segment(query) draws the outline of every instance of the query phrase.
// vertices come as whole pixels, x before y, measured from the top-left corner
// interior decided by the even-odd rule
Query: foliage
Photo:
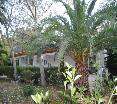
[[[107,71],[103,77],[100,77],[98,74],[94,76],[96,76],[96,77],[93,91],[92,91],[91,95],[90,99],[91,98],[96,102],[100,104],[101,102],[105,102],[105,100],[106,100],[107,103],[109,96],[108,98],[107,96],[111,95],[109,94],[113,91],[113,87],[117,84],[115,82],[109,79],[109,73],[108,75]],[[106,98],[107,97],[107,98],[108,99],[104,99]]]
[[[66,13],[69,18],[64,18],[66,17],[62,16],[59,15],[48,18],[46,18],[42,21],[42,25],[43,27],[47,25],[46,30],[44,27],[43,32],[43,34],[47,34],[52,33],[57,35],[60,40],[61,44],[59,42],[58,45],[60,47],[59,51],[63,58],[65,52],[67,52],[72,51],[74,56],[77,57],[77,54],[82,53],[83,59],[85,60],[83,63],[88,59],[83,58],[89,56],[89,52],[96,52],[99,50],[107,48],[116,45],[116,38],[117,38],[115,34],[117,33],[116,30],[117,23],[116,22],[116,16],[117,6],[115,1],[109,2],[103,7],[98,11],[96,13],[92,14],[93,9],[97,0],[92,0],[91,5],[90,3],[87,7],[84,1],[85,0],[74,0],[74,8],[71,8],[71,6],[62,0],[54,0],[62,3],[66,10]],[[114,21],[113,19],[114,17]]]
[[[57,1],[59,1],[63,4],[70,19],[70,21],[68,21],[68,19],[62,16],[56,16],[48,18],[42,21],[44,25],[45,24],[48,24],[49,25],[46,30],[45,28],[45,33],[52,31],[58,31],[59,34],[61,34],[61,37],[59,37],[65,41],[68,41],[67,48],[69,47],[70,51],[72,49],[78,50],[76,51],[80,50],[78,51],[84,50],[87,44],[87,48],[89,46],[88,41],[86,34],[87,28],[86,30],[85,20],[87,20],[84,13],[85,13],[84,7],[85,9],[85,5],[82,1],[78,0],[78,1],[76,0],[76,4],[73,4],[78,6],[77,10],[73,10],[70,6],[71,5],[66,4],[64,1],[60,0]],[[74,47],[75,45],[75,49]],[[79,8],[81,9],[78,9]]]
[[[13,67],[11,66],[0,66],[0,73],[2,76],[3,74],[8,76],[6,77],[13,78]]]
[[[33,94],[35,94],[35,87],[31,85],[27,85],[23,86],[22,90],[23,88],[23,93],[25,97],[28,97],[32,95]]]
[[[81,76],[82,75],[76,75],[76,69],[67,63],[66,62],[67,68],[63,74],[65,76],[66,80],[64,81],[65,91],[66,92],[62,91],[59,92],[60,94],[64,99],[65,103],[71,102],[69,103],[71,104],[73,103],[76,104],[78,103],[78,92],[76,92],[76,90],[75,81],[79,79]],[[68,82],[70,87],[69,87],[67,91],[66,89],[68,86]]]
[[[48,104],[49,103],[49,99],[50,95],[48,90],[45,94],[45,95],[42,93],[38,94],[38,93],[35,95],[31,95],[32,99],[34,100],[36,104],[46,104],[47,103]]]
[[[95,19],[92,19],[96,22],[93,24],[98,23],[100,22],[98,21],[102,21],[102,23],[100,25],[99,29],[100,29],[94,38],[95,38],[93,42],[94,42],[94,48],[98,47],[96,48],[101,49],[108,49],[109,47],[111,48],[115,48],[116,46],[116,40],[117,38],[115,34],[117,33],[117,29],[116,31],[117,25],[116,17],[117,9],[117,5],[116,0],[110,0],[101,10],[97,12],[94,16]],[[96,15],[96,19],[95,17]],[[97,19],[98,18],[100,19]]]
[[[109,71],[113,76],[117,76],[117,69],[116,71],[117,63],[117,53],[113,54],[110,54],[107,58],[106,65]]]
[[[21,78],[27,79],[32,79],[30,80],[35,79],[36,75],[38,79],[40,77],[40,73],[39,70],[40,72],[39,68],[35,67],[19,67],[18,65],[17,69],[17,73],[20,77],[21,75]],[[14,70],[12,66],[0,66],[0,74],[3,75],[3,74],[8,76],[9,78],[13,78],[13,70]],[[30,74],[30,78],[29,77]]]
[[[66,80],[67,81],[64,81],[65,90],[66,88],[67,83],[71,82],[70,83],[70,89],[74,88],[75,82],[83,75],[76,75],[77,71],[78,70],[67,63],[66,64],[67,68],[63,74],[65,76]],[[71,92],[71,95],[75,94]]]
[[[29,83],[31,82],[32,76],[32,71],[28,70],[24,70],[22,73],[22,77],[21,75],[22,80],[24,80],[24,82]]]
[[[33,79],[34,84],[38,84],[39,83],[38,79],[40,78],[40,69],[37,67],[23,67],[17,66],[17,73],[21,78],[21,83],[22,81],[25,82],[31,82]]]
[[[7,63],[8,55],[6,50],[5,50],[3,45],[1,41],[0,42],[0,65],[6,64]]]
[[[44,88],[40,86],[25,85],[19,84],[21,85],[17,84],[10,83],[6,82],[8,83],[4,82],[1,83],[0,81],[0,88],[1,86],[0,93],[0,103],[3,99],[7,98],[5,99],[9,102],[7,103],[13,104],[22,103],[26,104],[27,103],[33,103],[33,102],[30,95],[28,94],[36,94],[37,92],[40,93],[38,92],[42,93],[41,92],[45,93],[48,89],[49,88]]]
[[[37,73],[35,72],[39,73],[40,71],[41,70],[37,67],[27,67],[17,66],[17,73],[19,74],[23,74],[21,73],[25,70],[29,70],[33,72],[33,73]]]
[[[53,67],[55,68],[46,68],[45,70],[45,74],[47,83],[51,85],[52,84],[53,85],[62,86],[64,82],[64,78],[65,79],[63,75],[60,71],[59,72],[57,67]]]
[[[108,104],[109,104],[113,101],[111,100],[115,100],[114,104],[116,101],[116,99],[112,99],[112,98],[117,96],[117,85],[116,85],[112,87],[114,88],[113,89],[109,99]],[[117,79],[116,81],[117,78],[115,78],[115,83],[117,83]]]

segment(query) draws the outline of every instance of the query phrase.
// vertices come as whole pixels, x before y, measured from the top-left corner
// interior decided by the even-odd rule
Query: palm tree
[[[93,0],[88,10],[89,11],[85,10],[86,7],[85,6],[84,0],[82,1],[78,0],[74,1],[74,8],[76,9],[73,9],[67,4],[61,0],[57,0],[61,2],[62,2],[62,3],[66,9],[68,15],[70,19],[70,21],[68,21],[68,19],[62,16],[57,16],[50,18],[45,19],[43,22],[45,24],[49,24],[48,28],[44,31],[47,32],[54,31],[58,31],[63,34],[62,37],[64,39],[69,43],[67,47],[67,49],[69,49],[73,52],[78,52],[78,51],[82,53],[85,51],[83,50],[87,51],[90,46],[89,41],[89,30],[87,25],[88,23],[89,18],[88,18],[90,15],[95,3],[93,3],[97,1],[95,0]],[[87,11],[87,15],[85,12]]]
[[[48,26],[45,30],[44,32],[46,33],[51,31],[55,31],[60,33],[61,34],[62,34],[60,38],[61,38],[62,47],[61,45],[60,48],[60,54],[62,50],[63,51],[61,56],[63,57],[64,56],[64,52],[69,52],[69,54],[73,57],[77,64],[77,67],[82,70],[83,69],[86,69],[87,65],[87,60],[89,56],[90,56],[92,52],[94,47],[96,48],[94,49],[99,49],[103,48],[100,43],[104,41],[103,40],[99,41],[100,37],[101,39],[105,39],[107,42],[111,39],[107,39],[106,35],[109,25],[107,27],[106,21],[111,21],[112,17],[114,17],[114,15],[109,16],[110,11],[110,9],[112,13],[115,12],[116,12],[116,8],[115,1],[113,4],[113,2],[107,5],[114,5],[113,9],[112,6],[107,6],[101,10],[96,13],[95,12],[92,16],[92,11],[94,7],[97,0],[92,0],[92,1],[88,8],[86,8],[85,0],[74,0],[74,9],[73,9],[66,3],[61,0],[55,0],[62,3],[66,9],[67,15],[69,16],[69,20],[66,18],[62,16],[58,15],[53,17],[47,18],[44,20],[42,22],[43,25],[47,25]],[[99,28],[103,25],[104,26],[103,31]],[[106,31],[105,35],[100,35],[105,32],[104,31]],[[81,73],[85,76],[88,74]],[[97,32],[97,30],[100,30],[100,32]],[[103,44],[104,47],[107,44]],[[111,35],[108,36],[111,37]],[[101,48],[98,47],[101,46]],[[100,44],[98,45],[95,44]],[[82,72],[84,71],[80,71]],[[106,17],[107,16],[109,17]],[[107,18],[104,18],[105,17]]]
[[[88,9],[88,10],[85,9],[86,7],[84,0],[83,1],[77,0],[74,1],[74,9],[73,9],[67,4],[61,0],[59,0],[64,6],[66,9],[67,14],[69,17],[70,21],[66,18],[62,16],[55,16],[51,18],[46,18],[48,19],[43,20],[44,25],[46,24],[50,25],[46,28],[45,32],[56,31],[57,31],[62,34],[61,39],[62,46],[60,46],[60,54],[62,50],[63,51],[61,56],[60,57],[64,57],[64,53],[67,49],[68,50],[70,51],[67,51],[72,57],[76,62],[77,63],[76,67],[79,69],[80,75],[81,73],[83,77],[81,78],[88,80],[86,76],[88,75],[87,71],[86,70],[86,64],[87,56],[89,55],[90,45],[90,39],[89,41],[90,36],[90,32],[88,22],[90,16],[95,4],[96,0],[93,0]],[[63,59],[65,58],[61,58]],[[81,72],[80,70],[81,68]]]

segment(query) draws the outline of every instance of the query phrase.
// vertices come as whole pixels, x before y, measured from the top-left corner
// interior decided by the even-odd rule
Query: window
[[[48,64],[47,63],[47,60],[44,60],[44,65]]]
[[[29,61],[30,65],[33,65],[33,58],[29,58]]]
[[[22,63],[27,63],[28,61],[28,57],[26,56],[21,58]]]
[[[16,66],[19,66],[19,59],[17,59],[16,62]]]

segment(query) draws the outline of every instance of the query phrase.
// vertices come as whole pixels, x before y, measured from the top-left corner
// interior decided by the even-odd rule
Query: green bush
[[[13,72],[14,74],[13,67],[11,66],[0,66],[0,75],[4,75],[3,74],[8,76],[6,77],[13,78]]]
[[[32,71],[28,70],[24,70],[22,73],[22,76],[21,77],[24,82],[26,82],[30,83],[32,79]]]
[[[40,69],[37,67],[17,67],[17,71],[18,75],[22,76],[21,77],[21,81],[27,82],[28,80],[28,82],[32,80],[34,80],[34,83],[37,84],[38,84],[38,78],[40,78]]]
[[[21,73],[25,70],[29,70],[33,72],[34,73],[40,73],[40,69],[37,67],[24,67],[18,66],[17,69],[17,73],[19,74],[23,74]]]
[[[22,79],[28,80],[32,80],[35,79],[33,80],[40,78],[40,69],[37,67],[21,67],[19,66],[15,69],[17,69],[17,74],[21,76]],[[8,78],[13,78],[14,70],[13,66],[0,66],[0,75],[7,75]]]
[[[46,80],[48,84],[59,85],[63,85],[65,78],[62,73],[63,72],[58,71],[58,68],[56,67],[52,68],[46,68],[45,71]]]
[[[35,94],[36,92],[35,91],[35,87],[31,85],[25,85],[23,88],[23,93],[25,97],[28,97]]]

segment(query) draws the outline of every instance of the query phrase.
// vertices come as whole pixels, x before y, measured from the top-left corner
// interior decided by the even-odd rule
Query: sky
[[[12,23],[13,29],[17,28],[24,27],[24,28],[28,26],[29,25],[31,25],[30,14],[30,12],[28,11],[26,7],[20,4],[21,5],[16,5],[13,7],[12,16],[13,14]],[[44,9],[46,10],[47,8],[47,12],[43,14],[44,13],[39,12],[43,10],[40,9],[38,12],[38,19],[41,20],[45,18],[46,17],[47,17],[51,14],[53,16],[57,15],[61,15],[66,17],[68,16],[64,13],[66,12],[64,6],[63,7],[62,3],[56,2],[58,3],[53,3],[48,10],[48,5],[50,5],[52,1],[53,0],[42,0],[45,1],[41,4],[45,7]],[[94,8],[93,13],[97,11],[102,6],[106,3],[107,0],[97,0],[96,4]],[[73,6],[71,1],[73,0],[64,0],[67,2],[71,5],[72,8]],[[87,5],[89,5],[92,0],[86,0]],[[3,30],[3,34],[5,34],[4,28],[2,27],[0,28]],[[14,1],[16,0],[12,0],[10,1]],[[26,20],[27,18],[28,20],[27,22]],[[22,21],[23,19],[23,23]],[[28,25],[27,24],[28,21]],[[9,9],[10,11],[10,8]]]
[[[41,18],[47,17],[45,16],[49,16],[51,10],[51,13],[54,15],[64,15],[65,11],[65,9],[63,5],[61,4],[63,3],[54,3],[51,7],[49,11],[48,9],[48,12],[44,14],[45,15]],[[108,0],[97,0],[96,4],[94,8],[93,13],[94,13],[102,7],[107,1]],[[64,0],[67,1],[71,6],[72,7],[73,7],[72,2],[72,0]],[[86,4],[89,5],[92,0],[86,0]],[[47,0],[45,1],[49,1],[51,0]]]
[[[63,7],[61,3],[57,3],[53,5],[52,5],[51,9],[52,11],[56,11],[58,15],[59,14],[63,14],[65,12],[65,8]],[[96,4],[94,8],[93,12],[95,12],[99,9],[102,7],[100,6],[102,6],[108,1],[106,0],[97,0]],[[86,0],[86,4],[90,5],[88,4],[90,4],[92,0]],[[72,1],[71,3],[72,0],[66,0],[64,1],[68,1],[69,4],[72,4]],[[74,7],[72,5],[70,6]]]

